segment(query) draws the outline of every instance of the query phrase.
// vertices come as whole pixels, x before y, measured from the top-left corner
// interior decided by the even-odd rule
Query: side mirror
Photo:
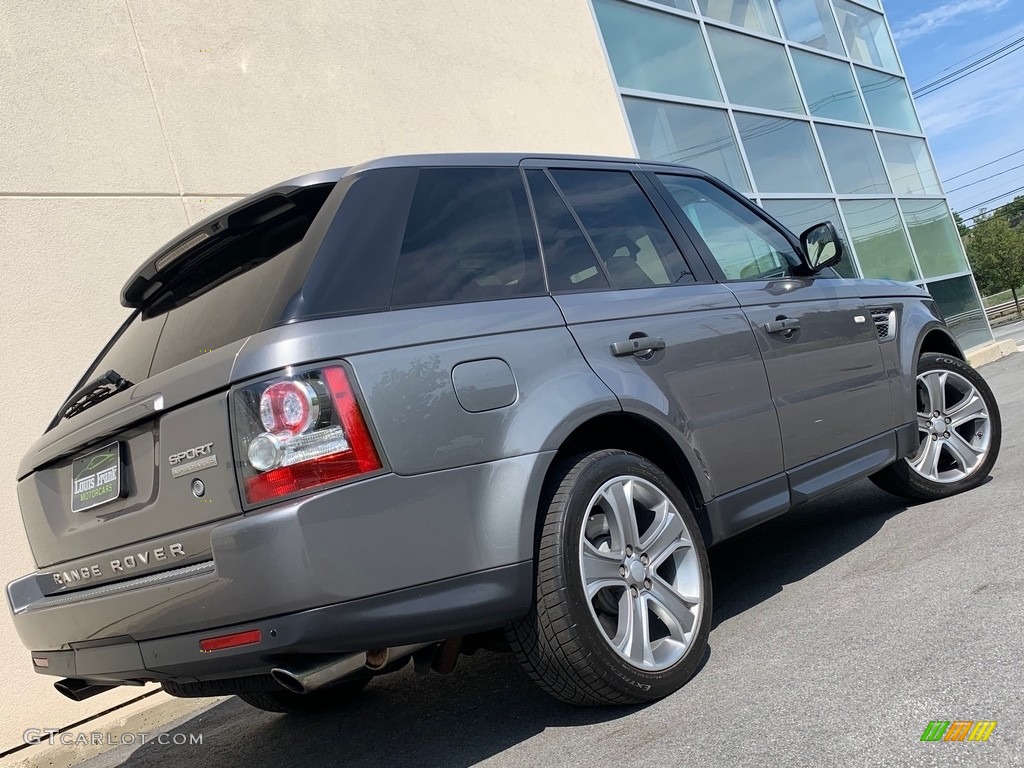
[[[843,245],[835,228],[831,222],[825,222],[808,228],[800,237],[807,265],[812,272],[816,273],[840,262],[843,254]]]

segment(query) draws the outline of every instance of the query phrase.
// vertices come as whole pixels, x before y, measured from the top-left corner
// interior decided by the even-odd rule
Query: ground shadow
[[[881,491],[865,480],[797,508],[790,512],[712,548],[709,552],[715,603],[713,627],[779,593],[785,585],[799,581],[865,543],[880,530],[887,520],[906,509],[909,502]]]
[[[403,766],[469,766],[505,752],[549,728],[577,727],[641,714],[635,708],[579,709],[558,703],[534,687],[510,656],[483,652],[462,660],[453,675],[420,677],[409,669],[373,682],[356,707],[304,717],[273,715],[256,711],[235,698],[178,725],[170,734],[203,734],[202,745],[183,746],[148,743],[129,756],[123,766],[207,765],[279,768],[292,765]],[[864,482],[805,506],[710,550],[715,592],[714,624],[743,612],[861,545],[881,529],[885,521],[905,508],[906,504]]]

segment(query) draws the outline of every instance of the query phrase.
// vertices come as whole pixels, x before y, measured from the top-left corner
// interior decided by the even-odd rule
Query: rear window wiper
[[[106,373],[88,382],[78,389],[68,398],[66,406],[62,413],[63,418],[68,419],[89,408],[110,396],[134,385],[114,370],[108,370]]]

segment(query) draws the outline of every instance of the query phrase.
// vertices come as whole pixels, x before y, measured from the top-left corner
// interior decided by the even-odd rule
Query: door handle
[[[779,318],[773,321],[765,322],[764,327],[765,331],[770,334],[775,334],[780,333],[789,336],[795,331],[800,329],[800,323],[798,319],[792,318]]]
[[[613,343],[610,348],[613,355],[620,357],[630,355],[641,355],[647,353],[652,353],[666,348],[666,343],[664,339],[657,337],[643,336]]]

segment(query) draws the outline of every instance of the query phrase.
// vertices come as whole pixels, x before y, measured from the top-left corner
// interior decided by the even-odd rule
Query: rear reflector
[[[49,662],[48,658],[42,657],[33,657],[33,662],[35,666],[42,667],[49,667]]]
[[[209,652],[247,645],[256,644],[261,641],[261,631],[257,629],[226,635],[202,639],[200,641],[200,652]]]

